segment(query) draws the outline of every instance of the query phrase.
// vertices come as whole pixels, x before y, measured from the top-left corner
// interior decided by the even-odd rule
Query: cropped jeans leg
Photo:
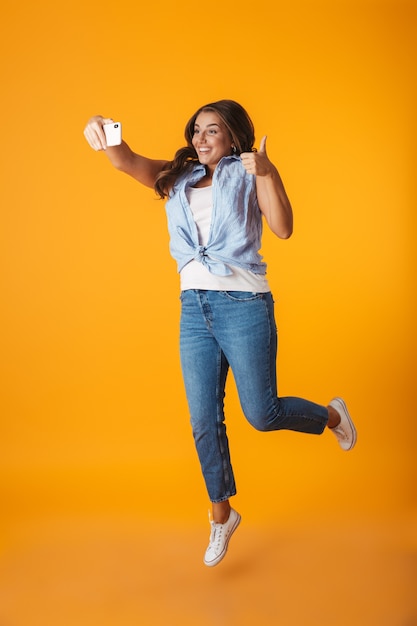
[[[181,295],[182,305],[180,343],[181,364],[185,388],[190,414],[193,435],[202,471],[209,497],[212,502],[221,502],[236,494],[235,480],[231,463],[228,440],[226,432],[224,409],[225,384],[229,367],[228,361],[211,331],[209,314],[203,310],[204,303],[200,299],[198,292],[188,290]]]

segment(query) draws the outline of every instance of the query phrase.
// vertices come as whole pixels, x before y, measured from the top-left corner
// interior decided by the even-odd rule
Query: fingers
[[[250,152],[241,153],[240,157],[243,165],[248,173],[253,175],[262,176],[266,175],[270,170],[270,162],[266,152],[266,144],[267,136],[265,135],[261,140],[259,150],[254,149],[254,151]]]
[[[84,130],[84,135],[87,141],[92,148],[97,151],[104,150],[107,148],[106,139],[103,128],[103,124],[111,123],[114,121],[110,118],[105,118],[101,116],[93,116],[88,122]]]
[[[241,153],[240,157],[243,165],[246,170],[249,174],[256,174],[256,157],[257,153],[251,152],[247,153]]]

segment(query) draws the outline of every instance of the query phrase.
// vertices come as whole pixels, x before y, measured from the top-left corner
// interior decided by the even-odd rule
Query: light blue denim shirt
[[[221,159],[214,172],[212,184],[213,210],[208,241],[204,247],[199,244],[197,228],[187,199],[186,190],[196,184],[206,173],[204,165],[198,163],[190,170],[178,178],[169,195],[166,208],[170,238],[170,252],[177,263],[178,273],[189,262],[193,260],[199,261],[213,274],[223,276],[232,275],[231,265],[262,275],[266,274],[266,265],[258,251],[261,247],[262,225],[262,218],[257,199],[255,176],[248,174],[242,164],[240,157],[232,155]]]

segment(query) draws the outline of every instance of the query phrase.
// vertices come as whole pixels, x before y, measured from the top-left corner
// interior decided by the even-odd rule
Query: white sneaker
[[[232,508],[227,522],[223,524],[217,523],[210,521],[211,527],[211,531],[209,545],[206,551],[204,559],[204,564],[210,567],[217,565],[224,557],[227,551],[229,540],[241,521],[241,516]]]
[[[328,405],[335,409],[340,416],[341,420],[339,424],[336,427],[329,429],[333,432],[337,439],[341,448],[346,451],[351,450],[355,445],[357,438],[356,430],[352,420],[349,414],[345,403],[342,398],[334,398]]]

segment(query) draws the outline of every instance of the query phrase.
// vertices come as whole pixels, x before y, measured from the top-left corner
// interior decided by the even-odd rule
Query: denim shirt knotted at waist
[[[207,173],[203,164],[197,164],[178,179],[170,193],[166,206],[167,219],[170,238],[170,252],[177,263],[178,273],[188,263],[193,260],[200,262],[213,274],[223,276],[233,274],[229,266],[236,266],[262,275],[266,274],[266,265],[258,251],[261,247],[262,225],[262,218],[257,199],[255,176],[248,174],[242,164],[240,157],[230,156],[222,159],[218,164],[213,175],[212,188],[212,199],[213,205],[211,222],[208,240],[205,246],[200,245],[196,226],[187,198],[187,189],[197,183]]]

